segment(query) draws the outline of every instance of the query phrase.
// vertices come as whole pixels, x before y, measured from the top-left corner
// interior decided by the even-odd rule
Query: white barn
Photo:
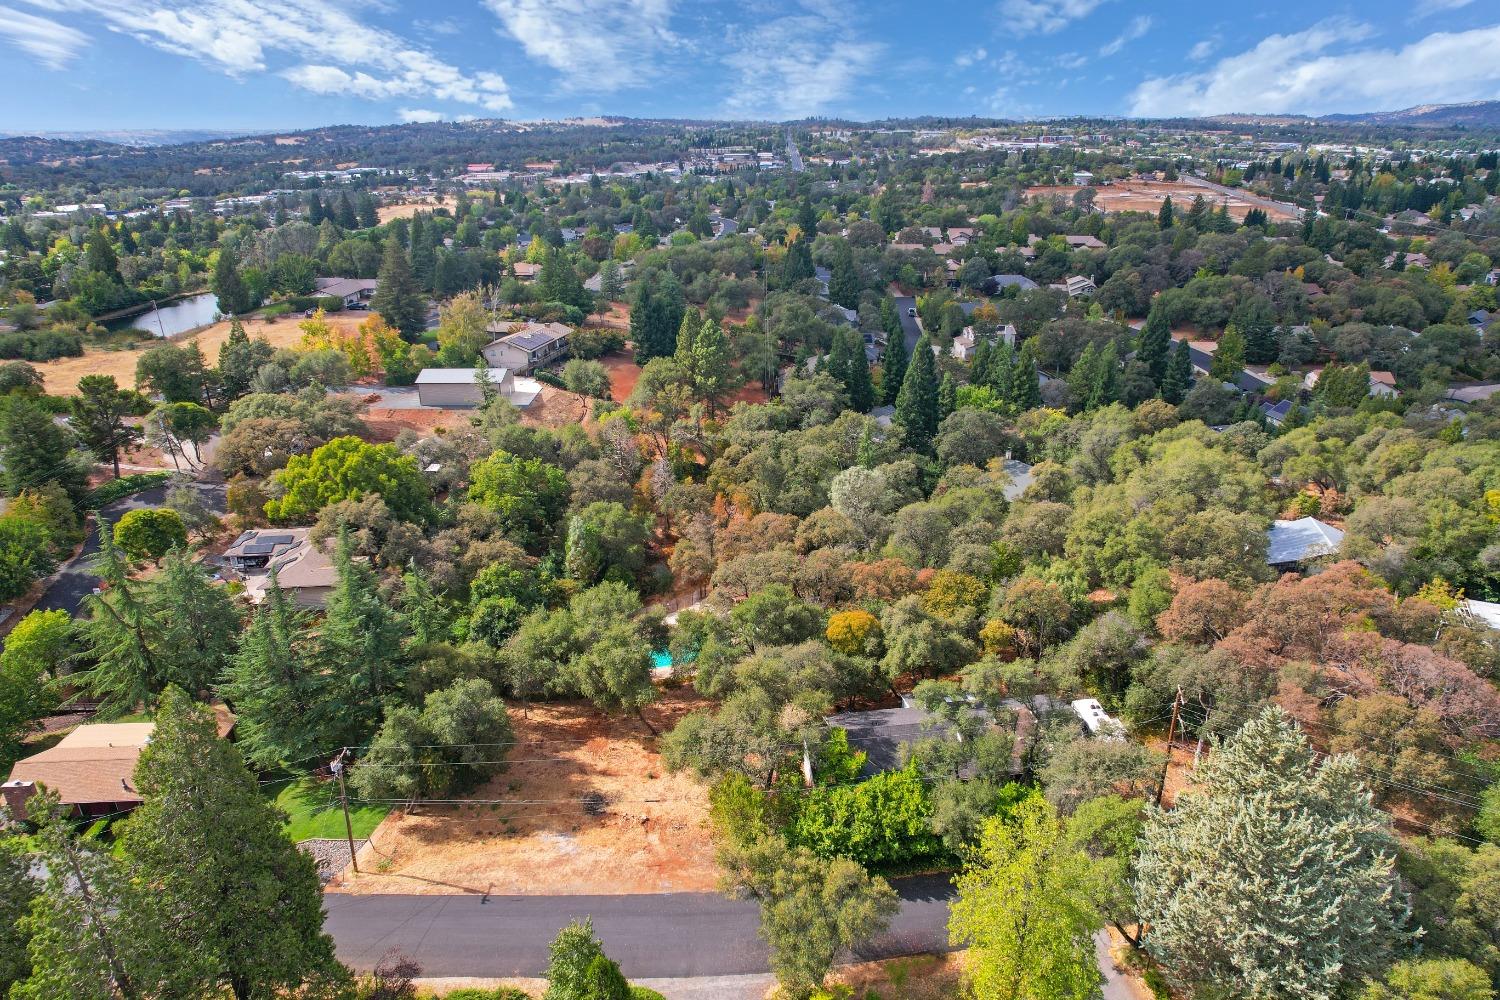
[[[512,373],[506,368],[426,368],[419,373],[416,380],[419,401],[422,406],[445,407],[474,407],[483,404],[483,394],[476,380],[476,373],[483,371],[496,392],[505,395],[515,390]]]

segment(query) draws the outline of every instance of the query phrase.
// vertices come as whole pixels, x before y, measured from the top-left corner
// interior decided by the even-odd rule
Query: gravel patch
[[[314,838],[299,842],[296,847],[313,856],[317,864],[320,883],[325,885],[350,863],[347,839]],[[357,839],[354,843],[356,854],[369,842],[365,839]]]

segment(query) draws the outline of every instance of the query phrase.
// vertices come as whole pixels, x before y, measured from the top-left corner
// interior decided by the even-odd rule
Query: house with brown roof
[[[309,528],[280,528],[268,530],[250,530],[241,534],[223,555],[230,567],[245,575],[245,594],[252,604],[263,602],[270,585],[270,574],[275,571],[279,587],[292,602],[303,607],[322,609],[338,580],[329,543],[315,543],[309,538]]]
[[[502,368],[514,374],[524,375],[561,357],[566,353],[572,329],[560,322],[492,324],[488,331],[499,336],[480,351],[491,368]]]
[[[134,773],[139,757],[154,732],[154,722],[138,723],[99,723],[79,726],[51,748],[17,762],[0,790],[0,797],[13,818],[25,820],[27,801],[42,788],[58,796],[60,803],[78,817],[100,817],[132,810],[144,801],[134,784]],[[220,738],[227,737],[234,727],[235,717],[223,706],[214,707]]]

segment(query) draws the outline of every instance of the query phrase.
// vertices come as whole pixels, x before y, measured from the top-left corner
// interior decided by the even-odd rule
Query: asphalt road
[[[325,894],[326,929],[334,938],[339,959],[359,970],[371,969],[391,948],[413,957],[429,976],[478,977],[536,976],[545,971],[549,941],[571,920],[590,917],[606,951],[631,979],[760,974],[769,969],[767,948],[758,936],[758,905],[709,893],[608,896],[345,895]],[[903,904],[889,931],[860,947],[854,958],[864,960],[946,950],[949,882],[940,876],[895,880]]]
[[[806,169],[799,150],[794,141],[789,130],[787,134],[786,150],[792,171],[801,173]]]
[[[917,341],[921,335],[921,330],[916,317],[908,312],[916,307],[916,298],[909,296],[893,296],[894,303],[905,335],[905,340],[908,358],[912,355]]]
[[[168,486],[160,486],[117,501],[102,508],[94,519],[80,554],[61,570],[36,605],[35,610],[66,610],[70,615],[77,614],[82,601],[98,585],[98,577],[92,570],[92,561],[100,547],[97,524],[100,517],[112,523],[128,510],[160,506],[164,504]],[[193,487],[199,491],[206,505],[220,515],[225,511],[225,484],[194,482]]]

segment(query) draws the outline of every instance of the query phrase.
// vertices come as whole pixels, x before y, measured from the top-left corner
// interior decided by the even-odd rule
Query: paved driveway
[[[35,606],[36,610],[64,610],[76,616],[83,599],[98,585],[98,577],[92,570],[92,562],[100,547],[97,524],[101,518],[112,524],[127,511],[164,505],[168,486],[159,486],[112,503],[101,509],[91,521],[85,543],[79,555],[63,567]],[[205,504],[218,515],[226,511],[224,483],[195,482],[191,484],[201,495]]]

